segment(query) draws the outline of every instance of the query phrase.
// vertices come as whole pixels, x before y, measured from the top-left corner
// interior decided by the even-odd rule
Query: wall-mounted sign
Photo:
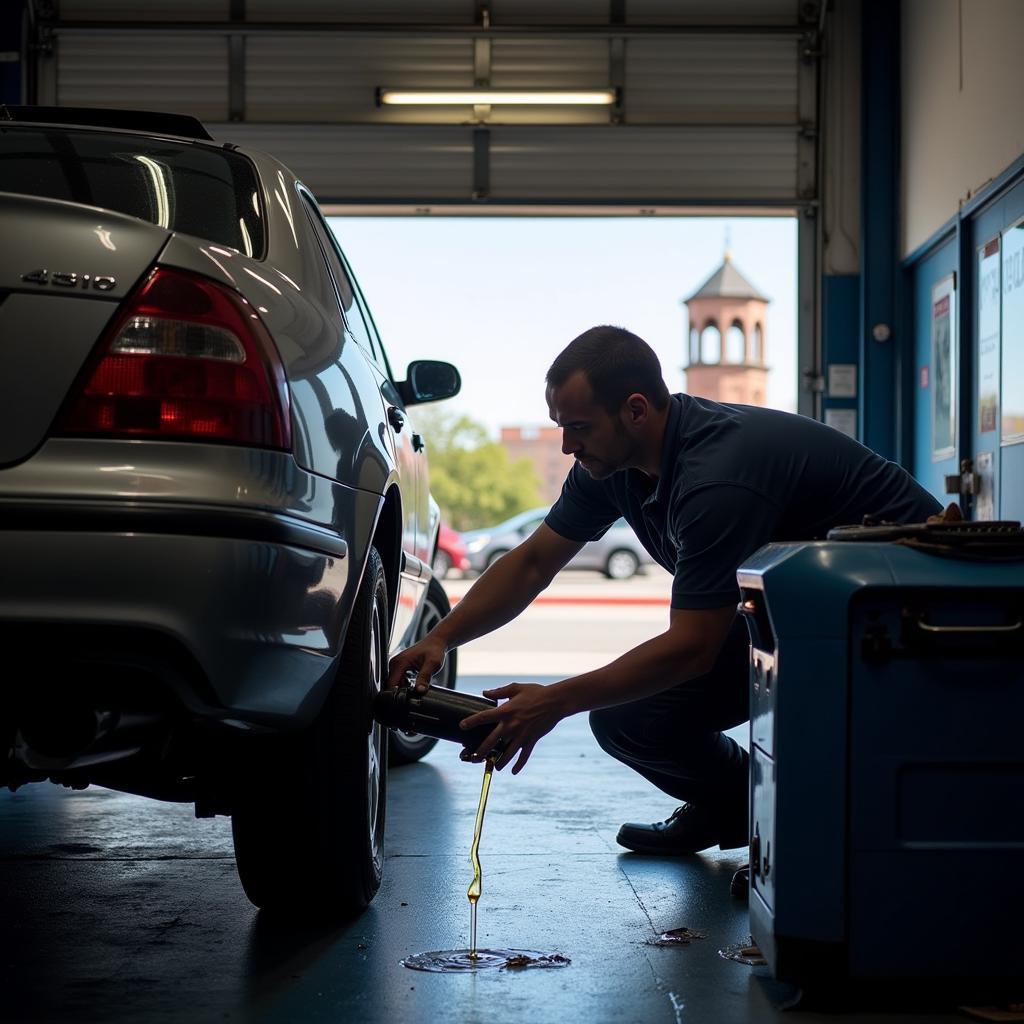
[[[1024,442],[1024,220],[1003,232],[1002,247],[1002,348],[1001,371],[1001,440],[1003,445]]]
[[[829,363],[828,368],[828,396],[834,398],[855,398],[857,394],[857,364],[847,364]]]
[[[932,391],[932,458],[935,463],[955,456],[956,433],[957,359],[955,304],[955,276],[950,274],[935,284],[932,290],[931,343]]]
[[[853,409],[840,409],[832,408],[825,411],[825,423],[852,438],[857,439],[857,411]]]
[[[979,250],[978,281],[978,361],[977,386],[978,429],[981,434],[996,430],[998,425],[1000,366],[1000,326],[1001,276],[1000,241],[998,237],[989,241]]]

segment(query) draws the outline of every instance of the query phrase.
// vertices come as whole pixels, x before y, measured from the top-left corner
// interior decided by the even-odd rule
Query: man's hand
[[[428,634],[422,640],[397,654],[390,661],[388,677],[385,688],[389,689],[402,685],[410,671],[415,673],[415,687],[418,693],[425,692],[432,678],[442,667],[447,651],[444,642],[432,634]]]
[[[537,742],[552,729],[566,714],[555,687],[528,683],[513,683],[502,687],[483,691],[485,697],[506,701],[496,708],[484,710],[464,719],[461,724],[462,729],[470,729],[480,725],[495,723],[494,729],[474,752],[463,752],[463,760],[482,761],[500,743],[502,754],[495,762],[495,767],[500,770],[513,760],[518,751],[520,757],[512,769],[512,775],[518,774],[526,764]]]
[[[735,617],[735,607],[730,605],[719,608],[702,610],[671,609],[669,629],[630,650],[606,666],[547,685],[514,683],[497,689],[484,691],[485,696],[507,700],[497,707],[469,716],[461,724],[467,728],[493,723],[494,727],[475,752],[464,751],[464,760],[483,761],[496,745],[502,750],[495,767],[504,768],[520,752],[512,774],[517,774],[525,765],[539,739],[552,729],[561,719],[580,712],[622,704],[647,697],[711,670]]]

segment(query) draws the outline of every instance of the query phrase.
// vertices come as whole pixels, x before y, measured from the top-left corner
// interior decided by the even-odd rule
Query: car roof
[[[215,141],[206,128],[198,119],[190,115],[150,111],[54,106],[31,106],[2,104],[0,108],[0,122],[12,122],[112,129],[162,135],[171,135],[192,140]]]
[[[516,527],[521,523],[527,522],[539,516],[545,516],[549,510],[549,506],[541,506],[517,514],[491,528],[491,532],[495,532],[502,528],[508,529]]]

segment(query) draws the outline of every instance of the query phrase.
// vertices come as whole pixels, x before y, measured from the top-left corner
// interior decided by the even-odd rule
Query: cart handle
[[[929,623],[925,620],[924,613],[917,618],[917,626],[927,633],[942,634],[1006,634],[1020,631],[1024,625],[1024,621],[1020,620],[1012,624],[975,626],[971,625],[951,626],[936,625]]]

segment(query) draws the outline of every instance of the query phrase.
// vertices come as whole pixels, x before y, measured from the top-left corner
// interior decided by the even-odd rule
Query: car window
[[[80,203],[127,214],[168,229],[195,235],[261,259],[265,245],[263,220],[256,173],[251,163],[242,155],[210,146],[123,133],[3,125],[0,129],[0,191]]]
[[[526,522],[519,528],[524,537],[533,533],[544,521],[546,515],[541,515],[541,516],[531,519]]]
[[[383,363],[377,350],[374,340],[354,291],[351,279],[342,267],[341,273],[345,274],[345,283],[344,287],[352,297],[352,301],[346,309],[346,314],[352,334],[360,345],[378,364]]]
[[[349,274],[349,279],[352,285],[357,303],[362,313],[365,324],[373,341],[382,368],[391,380],[395,380],[386,351],[384,347],[369,308],[343,254],[338,249],[341,256],[342,262]]]
[[[350,275],[343,261],[335,239],[323,218],[311,194],[303,188],[301,192],[306,209],[325,254],[330,270],[338,289],[349,331],[363,350],[378,364],[382,363],[358,302]]]

